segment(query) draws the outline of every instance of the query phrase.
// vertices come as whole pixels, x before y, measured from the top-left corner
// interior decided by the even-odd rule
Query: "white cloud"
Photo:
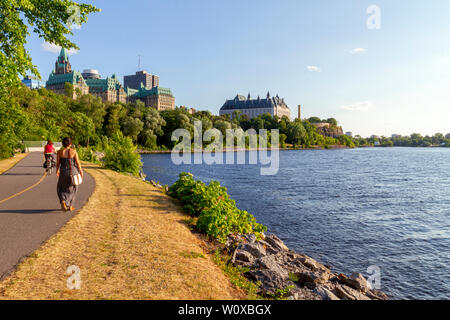
[[[357,48],[353,49],[349,52],[352,54],[363,54],[367,52],[367,49],[363,48]]]
[[[363,102],[356,103],[354,104],[341,106],[340,108],[345,110],[352,111],[360,111],[365,112],[369,110],[373,105],[373,103],[369,101],[365,101]]]
[[[61,46],[56,45],[52,43],[44,42],[41,45],[44,50],[52,53],[59,54],[61,50]],[[77,53],[78,51],[79,50],[73,49],[66,50],[67,54],[69,55],[73,55]]]
[[[320,68],[316,66],[307,66],[307,69],[311,72],[322,72],[321,68]]]

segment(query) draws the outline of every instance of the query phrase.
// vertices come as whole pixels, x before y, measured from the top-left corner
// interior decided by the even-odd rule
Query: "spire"
[[[252,99],[251,98],[251,96],[249,92],[248,94],[248,100]]]
[[[65,49],[66,48],[61,48],[61,50],[59,56],[59,57],[64,58],[64,61],[68,61],[68,58],[67,53]]]
[[[270,99],[270,92],[268,91],[267,95],[267,99]]]

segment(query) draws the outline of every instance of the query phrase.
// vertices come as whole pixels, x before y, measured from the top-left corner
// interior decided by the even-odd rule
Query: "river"
[[[278,174],[273,176],[260,176],[260,165],[176,165],[172,163],[170,154],[143,155],[144,171],[150,179],[169,185],[176,181],[180,172],[192,172],[196,178],[206,182],[217,180],[228,189],[231,198],[235,199],[238,207],[252,213],[259,222],[268,226],[268,232],[277,234],[290,248],[310,256],[325,264],[332,266],[333,271],[346,273],[359,272],[367,276],[367,267],[378,266],[381,271],[381,289],[394,299],[450,299],[450,149],[440,148],[361,148],[363,149],[280,151],[280,168]]]

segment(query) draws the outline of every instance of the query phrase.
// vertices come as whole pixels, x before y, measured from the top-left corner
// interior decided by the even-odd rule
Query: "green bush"
[[[94,163],[98,163],[100,162],[95,154],[94,150],[91,148],[83,147],[79,147],[81,148],[77,148],[77,152],[80,160],[89,162]]]
[[[184,210],[192,216],[198,217],[196,225],[197,229],[215,238],[221,242],[225,242],[228,235],[233,234],[248,234],[252,233],[259,237],[262,233],[268,229],[264,226],[257,223],[253,215],[236,207],[235,201],[230,199],[226,188],[221,186],[219,182],[213,181],[207,186],[201,181],[195,181],[193,175],[189,173],[181,173],[177,182],[169,188],[169,195],[181,201],[184,206]]]
[[[142,168],[142,164],[140,155],[136,151],[137,148],[129,137],[125,137],[121,132],[117,132],[110,141],[107,145],[104,141],[105,148],[104,167],[123,173],[130,173],[137,176]]]

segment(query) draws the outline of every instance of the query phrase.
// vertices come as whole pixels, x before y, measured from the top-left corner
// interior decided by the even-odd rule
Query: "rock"
[[[249,243],[255,243],[256,241],[256,236],[253,234],[246,234],[248,235],[244,235],[243,234],[242,239],[245,241]]]
[[[271,245],[274,249],[281,251],[289,251],[289,248],[284,244],[282,240],[277,237],[276,235],[272,234],[268,236],[266,236],[265,241]]]
[[[249,252],[252,256],[256,258],[260,258],[266,255],[266,250],[262,244],[258,243],[241,243],[236,249],[236,251],[245,251]]]
[[[320,270],[328,271],[329,269],[327,268],[323,265],[311,258],[306,256],[298,258],[298,259],[302,264],[308,268],[313,271]]]
[[[319,286],[313,291],[317,294],[324,300],[341,300],[336,295],[327,288],[323,286]]]
[[[338,297],[342,299],[349,300],[371,300],[371,299],[362,293],[354,289],[347,286],[338,284],[335,288],[335,292]]]
[[[296,288],[291,289],[291,297],[293,297],[293,300],[323,300],[323,298],[318,294],[314,291],[312,291],[306,288],[300,288],[296,287]]]
[[[267,242],[263,240],[261,240],[257,242],[262,245],[266,250],[267,254],[276,254],[280,251],[274,248]]]
[[[366,293],[366,297],[367,295],[370,299],[377,300],[389,300],[389,297],[384,293],[378,290],[370,290],[370,291]]]
[[[157,183],[153,180],[150,181],[152,185],[156,187],[157,185]]]
[[[301,285],[306,285],[307,283],[322,284],[323,284],[329,281],[329,280],[333,275],[329,272],[322,270],[315,270],[317,271],[312,271],[297,273],[295,273],[295,275],[298,279],[298,283]]]
[[[275,256],[271,255],[267,256],[265,256],[257,260],[256,263],[258,265],[263,269],[267,269],[276,273],[282,278],[287,279],[289,278],[289,273],[285,270],[283,268],[280,264],[276,261]]]
[[[371,289],[369,284],[362,274],[358,273],[353,273],[350,277],[343,280],[347,285],[353,288],[365,293]]]
[[[245,274],[246,277],[255,282],[260,282],[261,284],[260,289],[266,294],[271,294],[275,293],[279,289],[285,289],[290,286],[296,286],[292,281],[286,279],[281,276],[276,272],[267,269],[263,270],[250,271]]]
[[[254,263],[254,258],[249,252],[240,250],[236,250],[233,255],[231,262],[232,263],[237,266],[252,266]]]

